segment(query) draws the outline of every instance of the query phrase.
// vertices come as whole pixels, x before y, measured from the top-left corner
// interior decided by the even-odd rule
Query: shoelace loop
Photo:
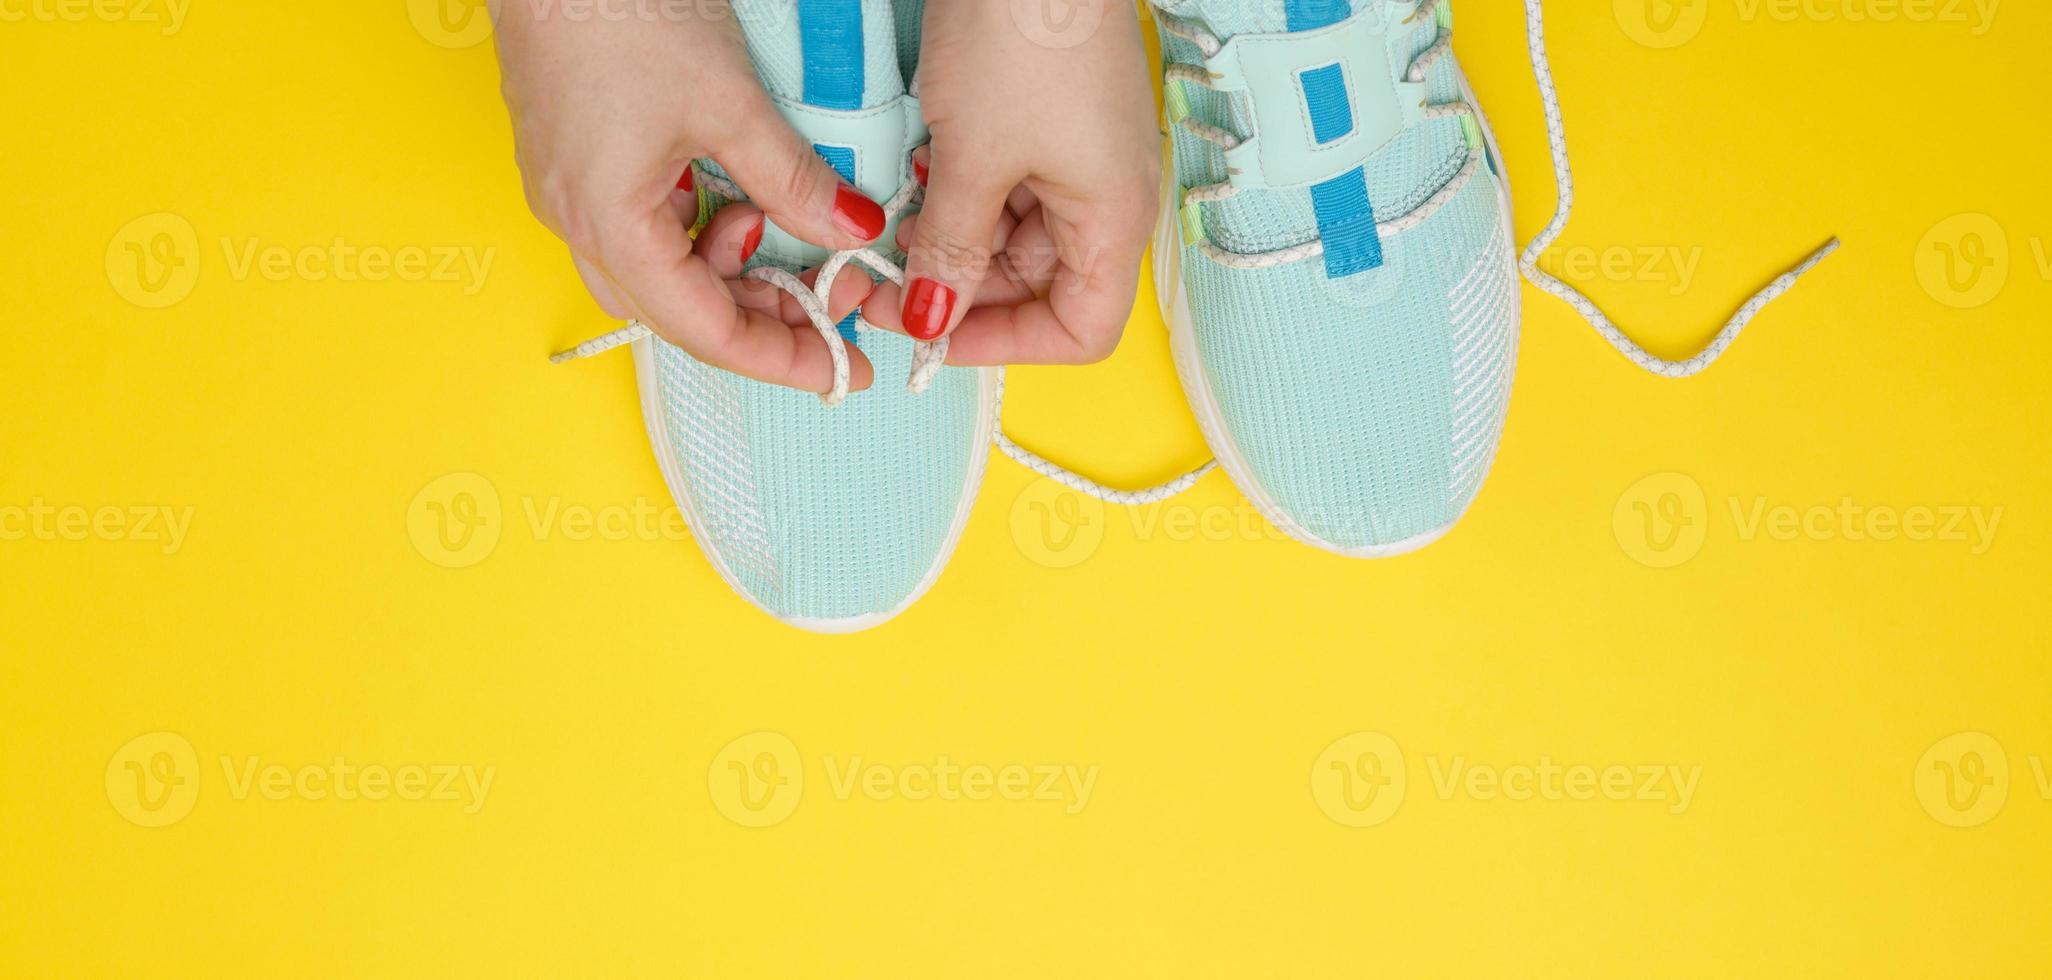
[[[820,267],[813,286],[808,287],[795,274],[770,266],[759,266],[744,272],[745,277],[768,283],[792,296],[827,346],[833,365],[832,388],[819,396],[828,407],[842,404],[848,393],[851,371],[845,342],[829,310],[829,298],[840,274],[852,263],[859,263],[902,287],[906,279],[902,268],[871,246],[833,252]],[[653,330],[637,319],[623,328],[588,340],[551,356],[552,364],[588,358],[652,336]],[[926,392],[944,364],[949,340],[944,337],[932,342],[916,342],[906,388],[914,394]],[[695,174],[698,184],[732,201],[747,200],[744,193],[734,182],[698,169]],[[907,180],[883,207],[887,218],[899,215],[919,198],[923,192],[916,180]],[[857,329],[879,330],[857,312]]]
[[[1536,262],[1563,232],[1572,211],[1574,188],[1559,100],[1545,47],[1542,0],[1526,0],[1529,52],[1544,111],[1559,200],[1553,218],[1520,254],[1519,269],[1536,286],[1568,303],[1614,348],[1647,372],[1666,377],[1693,376],[1715,361],[1762,308],[1794,286],[1796,281],[1841,246],[1835,237],[1791,270],[1776,278],[1742,305],[1710,343],[1692,357],[1678,361],[1659,358],[1632,341],[1582,293],[1539,268]],[[812,289],[787,272],[760,266],[747,273],[793,295],[827,343],[836,363],[835,388],[820,397],[831,406],[847,396],[846,347],[825,308],[835,278],[853,260],[902,285],[903,270],[871,248],[835,252],[824,265]],[[1070,489],[1112,504],[1137,505],[1159,502],[1182,493],[1219,466],[1215,458],[1157,487],[1124,491],[1090,479],[1022,447],[1000,430],[995,443],[1006,455],[1036,473]],[[1483,160],[1482,150],[1472,149],[1466,163],[1441,190],[1410,213],[1377,225],[1378,235],[1394,235],[1415,227],[1447,204],[1473,178]],[[1221,264],[1244,268],[1261,268],[1321,256],[1323,243],[1315,241],[1267,253],[1230,253],[1202,241],[1200,251]],[[651,335],[646,326],[634,321],[627,328],[593,339],[551,358],[556,362],[591,356]],[[916,347],[908,390],[925,391],[944,361],[947,339]],[[1215,35],[1156,8],[1155,15],[1167,32],[1190,42],[1208,59],[1223,46]],[[1414,81],[1451,52],[1450,32],[1441,29],[1434,43],[1410,62],[1405,75]],[[1240,191],[1229,181],[1185,189],[1182,203],[1211,203],[1228,199]],[[1227,149],[1240,144],[1238,136],[1187,116],[1180,123],[1194,135]],[[1210,76],[1199,66],[1172,64],[1165,67],[1165,80],[1209,86]],[[1462,101],[1424,107],[1426,119],[1476,115],[1474,107]],[[886,215],[899,214],[920,192],[915,182],[907,182],[885,207]],[[726,197],[743,200],[739,188],[724,179],[701,173],[704,184]],[[1433,11],[1443,0],[1420,0],[1406,22]],[[1002,403],[1005,373],[999,368],[997,399]]]

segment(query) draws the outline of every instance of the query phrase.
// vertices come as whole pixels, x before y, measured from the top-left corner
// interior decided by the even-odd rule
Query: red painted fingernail
[[[759,217],[753,227],[745,236],[741,246],[740,259],[745,264],[755,253],[760,245],[766,225],[766,217]]]
[[[835,226],[849,234],[869,242],[880,236],[885,226],[886,220],[881,206],[847,185],[837,187],[832,216]]]
[[[694,169],[688,165],[677,183],[677,189],[687,192],[692,192],[695,187]]]
[[[908,334],[921,341],[934,341],[947,329],[957,297],[953,289],[932,279],[922,277],[913,280],[906,292],[902,315],[902,322]]]
[[[925,187],[928,182],[929,166],[919,158],[915,156],[912,161],[915,179],[921,187]]]

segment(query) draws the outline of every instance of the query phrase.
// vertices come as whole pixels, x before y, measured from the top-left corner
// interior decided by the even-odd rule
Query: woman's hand
[[[761,237],[764,215],[800,239],[829,248],[857,248],[881,233],[885,219],[879,206],[846,185],[782,119],[755,77],[731,11],[723,5],[684,5],[674,18],[571,17],[565,5],[493,4],[505,99],[510,109],[527,199],[536,216],[571,247],[586,287],[612,317],[640,319],[670,342],[710,364],[759,380],[820,392],[831,386],[832,361],[824,343],[786,294],[757,280],[734,280]],[[688,232],[697,212],[687,167],[695,157],[713,157],[749,192],[754,204],[724,208],[694,242]],[[837,317],[859,305],[871,288],[865,276],[840,276],[831,305]],[[873,374],[868,361],[850,347],[851,388],[867,387]]]
[[[904,223],[901,238],[908,251],[907,287],[881,287],[863,308],[870,321],[927,340],[955,330],[948,359],[959,364],[1088,363],[1110,355],[1131,310],[1142,258],[1158,207],[1159,137],[1136,16],[1114,3],[1086,39],[1035,40],[1014,21],[1010,0],[949,0],[928,5],[922,42],[920,94],[933,140],[914,166],[923,165],[927,194],[922,213]]]

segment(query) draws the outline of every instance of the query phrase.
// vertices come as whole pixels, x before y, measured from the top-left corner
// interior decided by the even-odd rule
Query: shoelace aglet
[[[1842,241],[1838,236],[1834,235],[1822,246],[1811,255],[1800,268],[1805,269],[1812,267],[1818,262],[1834,253],[1842,247]]]
[[[1795,285],[1798,280],[1839,249],[1842,245],[1842,240],[1835,235],[1798,264],[1780,276],[1766,288],[1756,295],[1756,299],[1763,305]]]
[[[571,348],[556,352],[550,356],[550,363],[556,365],[595,356],[652,335],[652,330],[640,321],[632,319],[625,327],[585,341]]]

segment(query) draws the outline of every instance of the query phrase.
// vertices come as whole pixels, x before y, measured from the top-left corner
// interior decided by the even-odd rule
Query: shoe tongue
[[[772,95],[828,109],[857,110],[882,106],[906,91],[898,53],[898,25],[889,0],[739,0],[733,5],[759,78]]]
[[[1408,212],[1440,189],[1447,177],[1441,162],[1463,160],[1466,146],[1457,124],[1441,121],[1414,126],[1369,158],[1365,167],[1367,193],[1378,218],[1385,220]],[[1277,34],[1329,26],[1379,3],[1410,9],[1414,4],[1395,0],[1167,0],[1156,5],[1168,15],[1200,25],[1224,41],[1241,34]],[[1300,244],[1319,235],[1309,190],[1252,190],[1206,207],[1206,229],[1221,247],[1240,252],[1268,251]],[[1189,86],[1186,91],[1195,117],[1238,134],[1252,134],[1256,127],[1246,100]],[[1438,37],[1438,22],[1429,15],[1392,29],[1391,65],[1404,65],[1431,46]],[[1432,102],[1451,101],[1460,97],[1450,58],[1430,73]],[[1179,41],[1167,40],[1177,51],[1174,60],[1195,59],[1195,50]],[[1200,177],[1185,170],[1181,176],[1200,184],[1223,174]]]

